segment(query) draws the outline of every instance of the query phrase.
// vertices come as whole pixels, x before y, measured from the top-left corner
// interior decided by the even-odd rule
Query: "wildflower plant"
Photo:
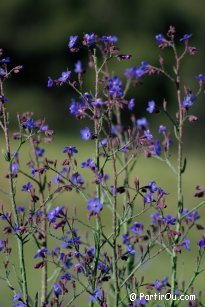
[[[70,116],[83,121],[87,119],[84,128],[80,130],[79,135],[84,142],[93,142],[95,150],[83,161],[77,162],[79,149],[73,144],[66,144],[61,150],[64,156],[63,161],[51,160],[42,145],[52,142],[54,133],[42,119],[36,120],[30,112],[17,116],[18,130],[12,136],[17,145],[11,144],[8,113],[9,103],[4,94],[4,85],[12,75],[21,71],[22,65],[10,69],[10,59],[5,57],[1,49],[0,72],[0,105],[1,127],[5,141],[2,153],[7,166],[8,202],[2,202],[0,215],[3,234],[0,240],[0,252],[3,258],[4,270],[0,275],[13,293],[13,306],[73,306],[79,303],[79,297],[87,297],[87,304],[91,306],[142,306],[151,304],[144,298],[140,298],[139,293],[172,293],[172,298],[164,305],[175,306],[182,304],[173,297],[192,293],[196,278],[205,271],[202,266],[205,248],[205,237],[200,235],[194,244],[198,252],[195,267],[190,281],[180,280],[178,261],[183,255],[183,250],[190,250],[190,233],[194,226],[203,231],[203,226],[198,224],[200,217],[198,210],[205,204],[204,198],[205,188],[198,185],[194,196],[203,200],[188,211],[185,204],[182,183],[187,162],[183,150],[184,125],[187,121],[192,123],[198,118],[189,112],[204,86],[205,76],[200,73],[196,78],[199,88],[196,93],[181,83],[181,66],[185,56],[195,55],[197,50],[189,44],[191,34],[186,34],[180,39],[176,38],[175,28],[170,26],[167,35],[159,34],[155,36],[158,48],[172,50],[175,63],[173,72],[167,71],[164,59],[160,56],[159,67],[143,61],[140,65],[126,69],[123,77],[110,73],[109,66],[110,61],[129,61],[131,54],[121,54],[117,44],[119,39],[115,36],[98,36],[93,33],[85,34],[81,39],[78,35],[70,36],[68,43],[68,51],[75,54],[84,49],[88,56],[88,65],[79,60],[74,65],[74,71],[70,68],[65,71],[56,79],[48,77],[48,88],[68,86],[74,91],[69,108]],[[147,75],[158,75],[162,75],[172,83],[176,93],[175,116],[170,115],[169,104],[164,100],[162,105],[150,100],[145,107],[146,114],[160,117],[161,113],[165,114],[172,127],[170,132],[165,122],[159,125],[157,136],[151,129],[146,117],[136,118],[135,97],[129,96],[129,89],[140,82]],[[136,169],[137,156],[144,154],[149,159],[157,159],[166,164],[176,179],[176,194],[177,202],[174,215],[169,213],[169,206],[166,202],[168,192],[153,178],[145,185],[141,185],[139,178],[132,179],[132,174]],[[41,292],[32,297],[30,293],[26,264],[25,249],[28,244],[35,244],[36,251],[33,257],[33,270],[41,270]],[[166,253],[168,272],[163,278],[156,275],[156,280],[148,280],[145,274],[140,273],[147,264],[162,253]],[[82,220],[77,213],[82,210],[77,205],[72,216],[68,208],[68,204],[58,205],[57,198],[65,192],[69,203],[69,195],[73,192],[80,197],[88,213]],[[15,252],[10,243],[12,235],[16,239],[18,247],[18,268],[16,268],[16,281],[10,278],[12,264],[10,257]],[[24,170],[21,154],[26,146],[30,146],[30,160],[26,161],[27,171]],[[90,71],[94,72],[94,88],[85,88],[86,74]],[[190,306],[200,306],[202,298],[196,292],[195,302],[189,301]],[[103,217],[103,212],[108,212],[111,222],[111,230],[106,224]],[[24,193],[25,207],[18,203],[18,193]],[[129,121],[126,125],[122,119],[122,113],[129,114]],[[24,179],[24,184],[18,189],[17,181],[20,176]],[[85,168],[90,174],[87,181],[82,175]],[[135,302],[129,300],[131,292],[136,292]],[[176,161],[171,157],[175,147],[177,151]],[[185,49],[182,53],[178,50],[178,44],[183,45]],[[143,216],[149,219],[150,223],[143,223]],[[85,237],[85,228],[89,233],[89,238]],[[50,266],[53,271],[50,277]]]

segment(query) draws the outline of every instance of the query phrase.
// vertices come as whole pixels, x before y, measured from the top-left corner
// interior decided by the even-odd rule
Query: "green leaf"
[[[184,161],[183,166],[181,170],[181,174],[183,174],[185,172],[187,163],[187,159],[185,157]]]
[[[10,153],[5,152],[4,148],[3,150],[2,148],[2,154],[5,160],[5,161],[9,162],[10,160]]]
[[[176,126],[174,126],[174,133],[177,140],[179,140],[178,127]]]

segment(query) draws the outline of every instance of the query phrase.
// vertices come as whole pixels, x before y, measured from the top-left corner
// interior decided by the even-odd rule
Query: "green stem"
[[[2,102],[3,123],[4,127],[4,132],[6,148],[6,154],[8,158],[9,166],[9,181],[10,199],[13,213],[14,217],[14,222],[16,223],[17,227],[19,226],[19,222],[16,203],[15,196],[15,188],[12,176],[12,172],[11,153],[9,136],[8,131],[8,124],[6,107],[4,102]],[[24,245],[21,237],[16,235],[18,246],[19,262],[21,275],[22,283],[23,297],[24,301],[28,306],[28,292],[27,281],[25,264],[24,251]],[[3,85],[1,80],[0,83],[0,90],[1,96],[4,96],[3,89]]]

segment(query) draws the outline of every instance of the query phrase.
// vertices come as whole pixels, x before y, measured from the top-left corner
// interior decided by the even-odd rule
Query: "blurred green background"
[[[73,120],[69,113],[69,105],[73,94],[67,87],[47,89],[47,79],[49,75],[57,79],[66,68],[73,69],[75,61],[79,59],[86,60],[84,53],[74,54],[69,54],[67,45],[69,36],[93,32],[100,35],[116,35],[119,39],[119,45],[122,53],[130,53],[134,56],[130,61],[113,63],[113,71],[123,78],[124,68],[138,65],[143,59],[157,66],[159,55],[165,55],[168,62],[173,63],[165,51],[158,49],[154,38],[157,33],[167,33],[169,25],[175,25],[177,32],[178,39],[186,33],[192,33],[191,45],[199,48],[199,53],[193,57],[189,56],[185,59],[182,73],[182,77],[187,86],[196,91],[198,86],[193,76],[205,73],[205,35],[204,0],[182,0],[178,1],[158,0],[131,1],[119,0],[100,0],[96,1],[88,0],[0,0],[0,45],[5,51],[6,56],[11,56],[13,65],[24,65],[22,73],[17,75],[6,84],[6,97],[10,99],[11,124],[14,129],[16,112],[33,111],[36,118],[45,117],[51,129],[56,130],[55,143],[47,145],[49,158],[62,158],[62,150],[65,145],[74,145],[81,149],[79,156],[80,162],[89,157],[92,150],[92,144],[80,142],[79,129],[87,124]],[[193,197],[194,189],[197,184],[204,185],[205,177],[203,169],[205,149],[204,145],[205,129],[204,95],[201,95],[193,107],[193,113],[199,117],[199,121],[193,124],[188,124],[184,143],[186,155],[188,159],[188,167],[184,182],[185,200],[185,207],[192,207],[198,202]],[[153,99],[160,105],[164,97],[168,101],[169,109],[174,110],[176,99],[173,85],[160,76],[144,77],[144,84],[132,90],[129,97],[136,97],[136,118],[145,115],[145,109],[148,101]],[[176,206],[176,186],[175,179],[166,166],[154,159],[139,158],[133,177],[139,176],[142,184],[146,184],[149,180],[154,180],[168,192],[168,211],[174,213]],[[146,265],[140,273],[146,275],[148,280],[152,280],[156,278],[162,279],[169,271],[167,264],[167,257],[164,253],[152,263]],[[196,239],[204,233],[198,234],[194,234],[190,252],[185,251],[181,256],[181,279],[190,278],[197,250]],[[29,273],[29,285],[34,296],[37,286],[38,272],[30,269],[34,264],[33,255],[35,251],[30,245],[27,249],[27,266]],[[11,306],[5,298],[10,299],[12,295],[0,280],[0,306]],[[69,194],[55,202],[56,204],[79,205],[84,205],[82,201],[76,201],[75,194]],[[7,190],[7,184],[4,178],[5,170],[4,162],[1,157],[0,162],[1,171],[0,186]],[[153,130],[159,125],[159,115],[149,116]],[[204,291],[202,284],[204,278],[203,273],[197,282],[197,288]],[[24,194],[19,193],[18,198],[19,205],[25,203]],[[205,210],[201,209],[202,218],[201,225],[205,223]],[[86,92],[92,87],[92,80],[88,79]],[[29,155],[25,148],[22,161]],[[0,199],[7,204],[6,196],[1,195]],[[19,186],[25,183],[25,179],[20,178]],[[78,214],[83,216],[85,209]],[[75,305],[81,306],[82,301]]]

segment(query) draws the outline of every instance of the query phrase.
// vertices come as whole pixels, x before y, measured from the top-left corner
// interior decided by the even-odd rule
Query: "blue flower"
[[[95,34],[93,33],[89,34],[85,34],[84,36],[84,40],[83,41],[84,45],[86,45],[90,46],[94,44],[95,42]]]
[[[54,82],[52,78],[49,76],[48,79],[47,86],[49,87],[53,87],[54,86]]]
[[[81,167],[84,168],[91,168],[89,169],[95,170],[97,167],[96,163],[91,159],[90,158],[88,159],[84,162],[81,163]]]
[[[17,173],[19,169],[19,164],[17,162],[13,162],[11,165],[11,170],[12,174],[15,174],[13,175],[17,174]]]
[[[135,248],[134,250],[131,244],[127,244],[129,245],[126,245],[126,249],[127,253],[133,256],[135,255]]]
[[[198,244],[200,248],[205,248],[205,239],[204,238],[200,240],[199,240]]]
[[[106,103],[103,101],[101,100],[103,99],[99,98],[97,99],[91,103],[92,105],[93,106],[97,107],[101,107]]]
[[[13,296],[13,301],[16,301],[20,299],[21,297],[21,293],[18,293]]]
[[[145,194],[144,197],[144,203],[147,204],[145,203],[150,203],[154,201],[154,197],[153,194],[149,193],[150,194]]]
[[[154,141],[153,148],[154,146],[153,151],[154,149],[154,154],[158,156],[160,156],[162,150],[159,140],[155,140],[157,141]]]
[[[128,108],[131,112],[134,108],[135,106],[135,99],[133,98],[129,100],[128,104]]]
[[[134,68],[129,68],[125,70],[125,74],[126,78],[131,79],[135,78],[136,76],[136,67],[132,67]]]
[[[37,156],[39,157],[43,157],[45,150],[38,147],[37,146],[35,151]]]
[[[85,108],[85,104],[80,103],[75,101],[75,99],[72,99],[71,102],[69,110],[70,108],[70,114],[77,116],[80,116],[83,112]]]
[[[182,41],[186,41],[193,35],[191,34],[186,34],[179,40]]]
[[[155,36],[156,41],[158,45],[161,45],[165,40],[165,38],[163,34],[159,34]]]
[[[148,125],[147,119],[143,117],[143,118],[137,120],[136,123],[137,128],[141,130],[142,129],[146,129]]]
[[[82,73],[83,73],[84,69],[83,68],[82,63],[79,59],[75,64],[75,71],[74,69],[75,73],[79,73],[77,74]]]
[[[67,153],[71,158],[73,155],[78,153],[78,151],[75,146],[66,146],[63,151],[63,153]]]
[[[153,101],[149,101],[148,104],[148,106],[146,110],[148,111],[146,112],[153,113],[155,109],[155,101],[151,100]]]
[[[183,101],[182,100],[182,105],[187,108],[191,107],[195,101],[196,100],[196,96],[194,94],[190,93],[186,96],[185,97]]]
[[[101,299],[103,294],[102,290],[98,289],[97,289],[91,294],[93,295],[89,297],[88,300],[92,302],[96,302],[97,300]]]
[[[110,96],[115,97],[122,97],[124,93],[123,92],[122,86],[122,82],[117,76],[113,76],[115,77],[109,79],[108,82],[108,89]]]
[[[169,214],[167,214],[163,219],[162,217],[162,221],[168,225],[175,225],[176,223],[176,218],[174,218]]]
[[[58,82],[59,81],[63,83],[67,82],[68,78],[69,79],[71,72],[72,71],[65,71],[67,72],[62,72],[62,73],[61,77],[58,78]]]
[[[33,119],[31,118],[29,119],[25,122],[23,123],[23,127],[26,128],[31,132],[36,126],[36,125]]]
[[[59,207],[55,207],[48,212],[47,215],[47,220],[52,223],[56,222],[56,219],[62,216],[64,216],[64,210],[65,206],[59,206],[61,207],[57,206]]]
[[[169,277],[167,276],[161,281],[159,280],[155,280],[154,285],[155,289],[159,291],[163,288],[165,288],[167,284]]]
[[[144,136],[145,136],[147,140],[152,140],[153,138],[152,134],[151,134],[149,129],[144,131]]]
[[[106,139],[105,137],[104,139],[99,141],[99,145],[97,146],[102,147],[103,147],[107,145],[108,141],[107,137]]]
[[[199,81],[205,81],[205,75],[200,74],[197,76],[194,77]]]
[[[81,175],[82,174],[77,173],[75,175],[74,173],[71,177],[71,180],[73,184],[77,185],[80,184],[80,185],[84,184],[84,181]]]
[[[90,128],[85,127],[87,128],[85,128],[81,130],[80,131],[82,140],[86,140],[86,141],[90,139],[91,137],[91,133],[89,129]]]
[[[75,36],[70,36],[68,46],[71,50],[74,46],[75,47],[78,37],[77,35]]]
[[[144,298],[146,297],[141,297],[143,298],[137,298],[136,302],[138,305],[136,306],[140,305],[138,306],[145,305],[149,302]],[[133,307],[134,307],[134,306],[133,305]]]
[[[190,250],[190,240],[189,239],[185,237],[181,243],[181,244],[186,250]]]
[[[101,39],[101,41],[108,43],[116,43],[118,40],[119,39],[115,36],[102,36]]]
[[[10,61],[10,57],[7,57],[1,60],[0,59],[0,63],[9,63]]]
[[[54,283],[53,287],[55,295],[58,296],[63,294],[63,289],[60,283],[56,282],[57,283]]]
[[[158,187],[156,186],[156,182],[154,181],[150,182],[149,182],[148,186],[151,193],[153,193],[158,190]]]
[[[29,181],[25,186],[24,184],[21,190],[21,191],[26,192],[30,191],[31,187],[32,189],[32,185]]]
[[[5,245],[4,246],[4,241],[0,239],[0,251],[2,251],[3,250]]]
[[[35,258],[42,258],[40,257],[45,258],[45,254],[49,251],[45,248],[42,248],[38,250],[34,257]]]
[[[142,233],[143,229],[144,226],[142,226],[144,225],[138,222],[135,222],[130,228],[130,229],[133,233],[138,234]]]
[[[103,205],[98,198],[93,198],[95,199],[88,199],[88,204],[87,209],[93,212],[94,213],[99,213],[100,211],[103,207]]]
[[[60,276],[61,281],[62,280],[71,280],[71,275],[68,273],[66,273]]]
[[[159,134],[162,133],[166,132],[167,129],[166,126],[160,125],[159,128],[158,132]]]
[[[142,76],[148,72],[148,68],[149,64],[147,62],[143,61],[142,61],[140,66],[136,67],[135,72],[135,74],[137,78],[141,78]]]
[[[25,207],[23,206],[18,206],[17,208],[17,212],[20,213],[24,213],[25,211]]]
[[[4,77],[6,75],[6,71],[4,69],[0,68],[0,77]]]

